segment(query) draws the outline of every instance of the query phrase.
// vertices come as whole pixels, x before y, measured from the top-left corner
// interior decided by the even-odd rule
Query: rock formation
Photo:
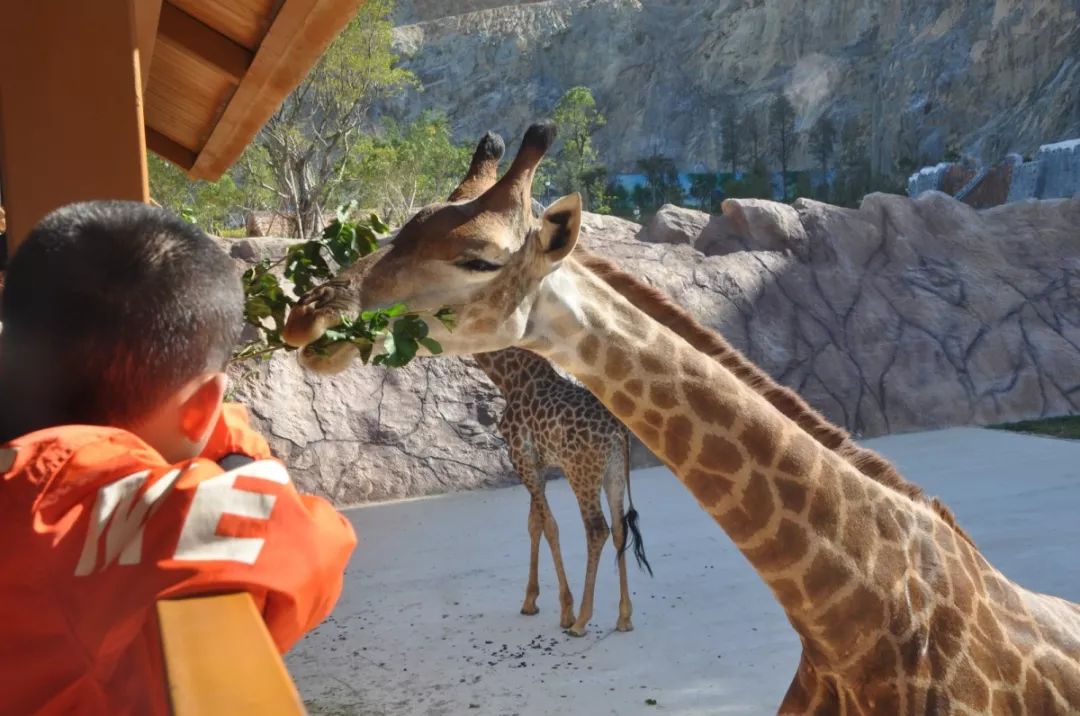
[[[997,0],[993,2],[906,2],[902,0],[827,0],[811,3],[710,0],[553,0],[538,2],[486,0],[399,0],[395,43],[405,65],[416,73],[424,87],[389,108],[395,115],[411,117],[424,109],[448,109],[458,137],[473,138],[490,129],[515,137],[535,118],[549,113],[560,95],[574,85],[590,86],[609,121],[595,136],[601,158],[613,172],[633,172],[636,159],[660,152],[673,157],[682,171],[720,170],[722,115],[728,107],[755,112],[764,128],[768,104],[778,90],[786,93],[796,108],[801,137],[792,168],[818,166],[806,147],[805,132],[825,113],[839,123],[854,118],[867,121],[865,140],[875,171],[895,172],[895,162],[906,160],[918,165],[939,161],[950,146],[993,163],[1010,151],[1032,153],[1040,143],[1079,136],[1080,26],[1077,3],[1058,0]]]
[[[1080,138],[1041,146],[1034,159],[1027,161],[1020,154],[1011,153],[997,164],[976,169],[970,161],[956,163],[944,162],[920,170],[908,177],[908,195],[917,196],[923,191],[936,189],[948,194],[975,208],[987,208],[1008,202],[1041,199],[1067,198],[1080,194]]]
[[[965,424],[986,424],[1072,412],[1080,408],[1080,199],[1013,203],[980,212],[939,192],[928,192],[917,198],[870,194],[856,211],[799,199],[793,206],[758,200],[727,200],[722,217],[665,207],[647,228],[609,216],[586,215],[582,244],[611,258],[665,291],[836,422],[863,436]],[[467,359],[424,359],[399,372],[359,366],[332,378],[303,374],[291,356],[279,355],[267,363],[237,370],[236,389],[302,485],[342,504],[498,484],[513,479],[495,425],[502,406],[495,390]],[[282,253],[286,244],[266,238],[227,242],[233,256],[246,262]]]

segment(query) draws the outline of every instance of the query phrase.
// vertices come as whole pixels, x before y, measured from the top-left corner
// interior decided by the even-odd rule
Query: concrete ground
[[[635,471],[631,482],[655,579],[634,569],[630,576],[636,631],[614,633],[619,594],[611,546],[603,554],[591,632],[582,639],[567,637],[558,626],[558,601],[549,552],[542,546],[540,615],[529,617],[518,614],[528,571],[527,493],[519,487],[364,507],[347,512],[362,540],[347,574],[345,592],[333,615],[289,654],[286,662],[313,714],[513,714],[545,716],[559,714],[773,714],[792,677],[798,656],[798,641],[770,593],[727,538],[665,468]],[[1080,443],[974,428],[869,439],[866,444],[896,462],[903,474],[946,501],[989,559],[1011,578],[1029,588],[1080,601]],[[548,484],[549,498],[560,527],[564,557],[577,603],[584,574],[584,536],[576,504],[565,480]]]

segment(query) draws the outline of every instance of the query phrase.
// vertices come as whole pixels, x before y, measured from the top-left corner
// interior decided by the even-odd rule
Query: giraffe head
[[[466,178],[447,202],[426,206],[407,222],[392,241],[342,272],[337,278],[303,295],[289,316],[283,337],[289,344],[301,348],[315,341],[345,315],[402,304],[417,312],[435,311],[446,305],[454,309],[459,322],[452,334],[436,321],[431,322],[431,336],[441,343],[445,354],[460,355],[496,350],[518,344],[524,336],[539,286],[573,250],[580,229],[581,199],[577,193],[557,200],[538,220],[532,213],[531,187],[535,170],[556,136],[552,123],[536,123],[529,128],[510,168],[502,178],[495,182],[497,166],[503,150],[502,140],[490,133],[481,140]],[[312,370],[330,372],[342,369],[356,354],[348,345],[324,355],[302,350],[301,362]]]

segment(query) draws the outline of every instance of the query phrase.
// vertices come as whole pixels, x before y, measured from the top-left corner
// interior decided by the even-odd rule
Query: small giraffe
[[[587,390],[560,376],[546,360],[528,351],[514,348],[478,354],[472,357],[503,394],[507,405],[498,427],[506,442],[511,460],[531,497],[528,527],[531,543],[529,575],[522,614],[537,614],[539,541],[542,532],[550,547],[559,584],[561,610],[560,623],[571,636],[583,636],[592,614],[596,572],[608,531],[600,501],[601,486],[606,494],[612,522],[611,533],[616,550],[620,582],[619,614],[616,630],[632,631],[632,607],[628,587],[625,553],[628,535],[639,565],[651,572],[638,531],[629,482],[629,436],[625,427]],[[562,469],[578,500],[587,538],[587,568],[579,614],[574,619],[572,598],[561,557],[558,528],[545,496],[542,469],[554,465]],[[623,489],[629,498],[629,510],[623,514]]]
[[[1023,589],[995,570],[942,507],[894,474],[878,480],[814,437],[802,419],[788,415],[726,365],[639,304],[666,299],[640,290],[634,302],[615,289],[615,283],[631,284],[634,277],[609,275],[572,256],[581,224],[581,198],[575,194],[556,201],[536,223],[528,209],[533,172],[554,138],[552,125],[533,125],[507,174],[476,200],[425,207],[405,226],[392,243],[348,270],[334,286],[308,294],[290,316],[284,337],[293,345],[306,346],[339,320],[339,312],[404,303],[419,311],[454,306],[461,319],[453,334],[435,325],[432,332],[448,354],[470,354],[516,346],[537,352],[581,381],[664,462],[729,536],[774,593],[804,646],[798,670],[780,706],[780,713],[925,714],[1060,714],[1080,712],[1080,605]],[[311,368],[334,357],[303,350],[301,360]]]
[[[511,349],[474,355],[474,360],[501,392],[507,405],[498,427],[507,444],[511,461],[531,497],[528,527],[531,542],[529,575],[521,614],[537,614],[539,541],[542,533],[550,546],[558,581],[561,607],[560,624],[571,636],[583,636],[593,611],[596,571],[608,531],[600,501],[601,488],[606,493],[612,522],[611,533],[616,550],[620,581],[618,631],[630,631],[632,610],[625,563],[626,540],[629,536],[639,565],[651,572],[642,543],[632,498],[627,513],[623,509],[623,490],[630,499],[629,433],[589,391],[560,376],[542,357],[521,349]],[[564,570],[556,522],[546,499],[543,470],[550,466],[560,467],[575,493],[585,527],[587,543],[587,566],[580,611],[575,621],[572,596]],[[465,179],[450,196],[450,201],[470,200],[480,196],[494,185],[505,146],[500,136],[489,132],[479,141]]]

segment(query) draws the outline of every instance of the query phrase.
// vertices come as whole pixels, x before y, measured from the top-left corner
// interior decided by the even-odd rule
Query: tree
[[[682,200],[682,188],[679,182],[678,172],[673,159],[658,153],[648,157],[637,160],[636,164],[640,172],[645,175],[648,202],[646,206],[639,205],[643,210],[654,211],[663,203],[676,203]]]
[[[749,170],[741,180],[731,179],[724,183],[723,190],[725,196],[731,198],[759,198],[772,199],[773,195],[767,167],[762,159],[759,159],[751,165]]]
[[[152,153],[147,152],[147,163],[151,198],[160,205],[178,215],[190,215],[193,199],[193,182],[189,180],[181,169]]]
[[[260,181],[249,176],[243,165],[238,165],[214,182],[190,180],[180,168],[153,154],[148,154],[148,168],[151,192],[151,197],[160,205],[192,221],[210,234],[220,234],[227,229],[240,225],[243,221],[242,210],[263,208],[273,201],[273,197],[261,186]]]
[[[616,181],[611,181],[608,185],[605,192],[610,208],[612,214],[625,218],[633,218],[636,206],[631,193],[622,184]]]
[[[642,213],[654,204],[654,200],[651,198],[652,194],[649,188],[644,184],[634,184],[630,195],[632,204],[632,214],[635,220],[639,219]]]
[[[784,200],[788,200],[787,187],[788,162],[794,148],[795,134],[794,128],[795,122],[795,113],[792,104],[781,91],[776,97],[770,107],[769,116],[769,133],[772,152],[779,163],[783,177],[784,195]]]
[[[562,144],[555,158],[554,181],[560,192],[566,194],[577,191],[582,193],[586,207],[595,209],[594,204],[603,203],[603,196],[591,196],[597,189],[597,153],[591,141],[594,131],[605,124],[606,119],[597,108],[595,99],[590,89],[583,86],[575,86],[568,90],[558,101],[553,112],[553,118],[557,125]],[[599,185],[601,195],[606,182]]]
[[[410,72],[394,66],[397,58],[391,48],[393,0],[368,0],[323,56],[309,75],[285,101],[259,134],[256,141],[261,152],[252,156],[251,160],[264,159],[269,170],[268,188],[275,192],[284,208],[295,212],[300,238],[307,239],[322,230],[324,209],[340,204],[346,159],[359,139],[369,111],[375,102],[415,81]]]
[[[834,153],[836,138],[836,130],[834,124],[828,116],[822,115],[814,125],[811,131],[810,140],[810,150],[818,161],[823,173],[827,174],[829,162]]]
[[[812,127],[809,139],[811,152],[818,161],[822,174],[820,188],[815,197],[828,201],[830,188],[829,163],[835,152],[836,137],[837,133],[835,126],[828,116],[822,115]],[[800,190],[800,195],[807,196],[813,193]]]
[[[725,111],[722,121],[722,160],[729,165],[732,174],[737,173],[741,156],[740,145],[737,139],[737,135],[745,120],[734,108],[728,107]],[[752,159],[757,160],[755,148],[755,155]]]
[[[811,181],[810,173],[806,171],[800,171],[795,173],[794,192],[793,194],[795,198],[804,197],[812,197],[814,193]]]
[[[608,173],[606,167],[598,165],[585,171],[581,177],[584,194],[588,201],[588,208],[595,213],[604,214],[612,214],[613,198],[608,193],[607,188],[609,184]]]
[[[690,183],[689,195],[694,199],[700,209],[704,211],[712,211],[713,207],[713,196],[717,187],[718,175],[714,173],[694,173],[689,175]]]
[[[443,114],[423,113],[414,123],[405,126],[389,123],[381,137],[364,137],[354,146],[347,169],[345,186],[363,208],[374,209],[392,225],[404,223],[419,207],[438,201],[444,201],[455,188],[468,169],[471,152],[471,147],[453,144],[448,120]]]
[[[863,122],[857,119],[847,119],[840,129],[840,148],[835,186],[836,199],[839,204],[847,206],[857,206],[862,197],[868,192],[871,182],[871,171],[866,142],[866,128]]]
[[[762,136],[762,131],[757,117],[753,111],[748,111],[742,116],[739,127],[741,134],[746,137],[750,153],[749,160],[749,166],[752,167],[758,163],[761,158],[761,152],[760,148]]]

